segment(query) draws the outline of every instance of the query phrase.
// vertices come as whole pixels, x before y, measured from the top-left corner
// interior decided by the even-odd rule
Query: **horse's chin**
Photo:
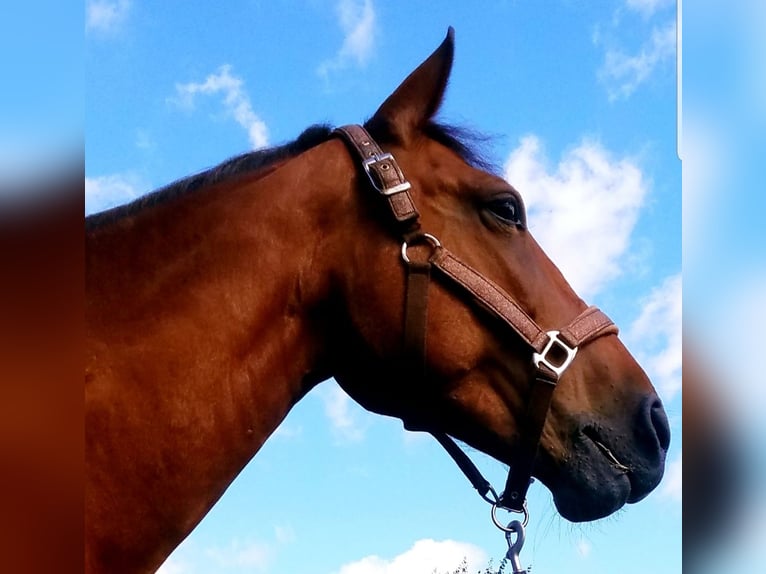
[[[628,501],[631,489],[629,479],[624,475],[600,484],[593,484],[561,485],[554,494],[554,503],[560,515],[571,522],[584,522],[596,520],[609,516],[618,510]]]

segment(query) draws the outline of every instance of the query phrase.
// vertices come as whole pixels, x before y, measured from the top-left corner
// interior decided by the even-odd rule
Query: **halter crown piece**
[[[561,375],[574,359],[580,347],[599,337],[617,333],[617,328],[608,316],[595,307],[589,307],[561,330],[545,331],[500,287],[448,251],[437,238],[421,230],[419,215],[410,193],[412,187],[392,155],[383,151],[364,128],[358,125],[348,125],[334,130],[333,134],[342,138],[354,154],[360,158],[362,168],[374,190],[387,202],[403,243],[401,253],[407,276],[406,284],[403,345],[404,358],[425,377],[425,355],[428,290],[432,272],[436,279],[456,288],[467,301],[488,312],[525,341],[531,349],[531,359],[535,368],[530,394],[521,428],[521,439],[503,491],[499,496],[466,455],[446,433],[404,423],[410,430],[428,430],[452,457],[483,498],[491,504],[494,523],[508,534],[510,555],[513,549],[517,555],[523,541],[523,529],[528,518],[525,504],[527,491],[532,480],[533,465],[554,390]],[[494,516],[497,507],[525,514],[519,530],[514,521],[503,527]],[[413,261],[408,255],[408,248],[416,244],[428,244],[431,248],[431,256],[425,261]],[[527,572],[512,560],[515,573]],[[512,545],[509,534],[516,532],[517,541]]]

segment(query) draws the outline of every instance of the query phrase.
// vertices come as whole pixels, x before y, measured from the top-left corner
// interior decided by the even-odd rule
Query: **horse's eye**
[[[521,207],[517,198],[513,196],[509,196],[491,201],[487,206],[490,211],[499,219],[505,223],[519,226],[523,225]]]

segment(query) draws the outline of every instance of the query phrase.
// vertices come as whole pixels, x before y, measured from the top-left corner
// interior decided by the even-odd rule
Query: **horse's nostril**
[[[655,396],[648,401],[649,411],[649,419],[657,437],[659,444],[662,449],[667,451],[670,443],[670,429],[668,420],[662,403],[659,398]]]

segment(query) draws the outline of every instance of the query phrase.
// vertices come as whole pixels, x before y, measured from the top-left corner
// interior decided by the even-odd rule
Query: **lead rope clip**
[[[529,574],[528,569],[522,568],[519,555],[522,549],[525,539],[525,529],[522,523],[518,520],[514,520],[509,523],[505,529],[505,537],[508,544],[508,550],[505,556],[505,560],[511,564],[513,574]],[[500,571],[505,571],[502,565]],[[513,539],[515,533],[515,540]]]
[[[503,531],[508,545],[508,549],[498,571],[499,574],[504,574],[506,566],[509,562],[512,569],[510,574],[530,574],[531,568],[522,568],[519,555],[523,547],[525,540],[525,528],[529,520],[529,515],[525,500],[521,511],[511,510],[511,512],[517,512],[523,514],[522,520],[512,520],[505,527],[498,519],[496,513],[498,506],[497,502],[492,505],[492,520],[496,527]]]

